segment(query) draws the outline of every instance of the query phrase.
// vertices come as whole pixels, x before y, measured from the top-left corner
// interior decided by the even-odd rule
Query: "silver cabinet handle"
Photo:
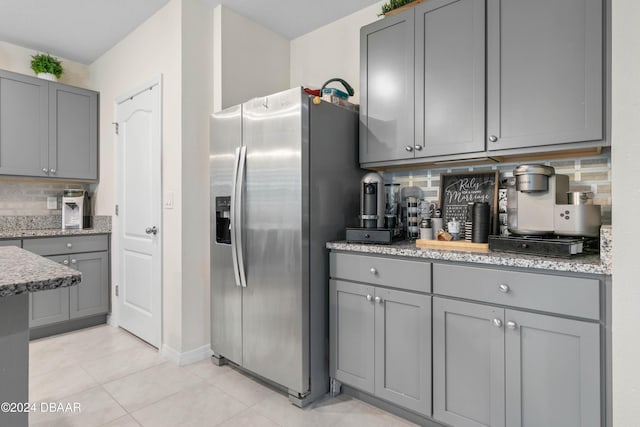
[[[50,169],[50,173],[53,174],[57,173],[56,172],[56,169]]]
[[[366,296],[367,301],[370,301],[368,302],[372,301],[373,298],[372,295],[368,294]]]
[[[370,268],[370,272],[372,275],[376,275],[378,273],[376,269],[373,267]]]
[[[510,287],[506,284],[500,284],[499,287],[499,291],[504,293],[508,293],[510,291]]]
[[[75,259],[71,259],[71,264],[76,264],[77,262],[77,260]]]
[[[413,147],[409,146],[406,146],[405,149],[407,152],[411,152],[413,151]]]
[[[158,231],[158,228],[155,226],[151,227],[147,227],[145,230],[146,234],[151,234],[156,235]]]
[[[499,328],[502,326],[502,320],[497,318],[494,318],[492,321],[493,325]]]
[[[42,168],[43,173],[48,174],[48,168]]]
[[[73,245],[72,244],[72,243],[68,243],[67,242],[66,247],[70,249],[70,247],[71,249]]]
[[[62,263],[65,265],[68,265],[69,263],[69,262],[66,258],[65,261],[64,259]]]
[[[420,145],[415,145],[414,147],[416,151],[421,151],[423,147]]]
[[[512,329],[510,330],[515,330],[517,327],[518,326],[516,322],[511,321],[507,321],[506,324],[507,328]]]
[[[380,304],[384,301],[378,296],[375,297],[375,302]]]
[[[489,136],[489,141],[492,142],[496,142],[498,140],[497,136],[493,135]]]

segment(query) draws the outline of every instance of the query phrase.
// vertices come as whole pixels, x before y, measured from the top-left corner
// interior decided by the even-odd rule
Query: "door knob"
[[[377,270],[373,267],[370,268],[370,273],[373,275],[377,275],[378,271],[377,273]]]
[[[508,321],[506,324],[507,328],[514,330],[517,328],[517,323],[512,321]]]
[[[53,174],[57,173],[56,172],[56,169],[50,169],[50,173]]]
[[[414,147],[416,151],[420,151],[422,150],[422,146],[420,145],[415,145]]]
[[[374,302],[381,304],[383,301],[381,297],[377,296],[376,296],[374,300],[376,301]]]
[[[48,168],[44,168],[42,169],[43,173],[48,174]]]
[[[369,294],[368,293],[366,297],[367,301],[372,301],[373,299],[372,295]]]
[[[151,227],[147,227],[145,230],[146,234],[151,234],[156,235],[158,231],[158,228],[155,226]]]
[[[492,142],[496,142],[498,139],[498,137],[494,135],[490,135],[492,136],[489,136],[489,141]]]
[[[499,287],[499,291],[504,293],[508,293],[510,291],[510,287],[506,284],[500,284]]]
[[[405,149],[407,152],[411,152],[413,151],[413,147],[409,146],[406,146]]]
[[[499,327],[503,326],[502,325],[502,320],[497,318],[494,318],[492,321],[494,325],[494,326]]]

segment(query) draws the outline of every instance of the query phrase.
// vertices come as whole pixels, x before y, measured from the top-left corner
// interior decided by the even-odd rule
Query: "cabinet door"
[[[79,270],[82,274],[82,281],[76,286],[70,288],[70,302],[69,315],[71,319],[97,314],[107,313],[109,308],[109,282],[108,278],[109,272],[108,266],[109,262],[108,256],[108,252],[97,252],[95,253],[89,253],[73,254],[69,256],[71,267]]]
[[[330,371],[332,376],[341,382],[370,393],[374,393],[374,318],[375,308],[373,299],[374,295],[374,287],[336,280],[330,280],[330,329],[331,340]]]
[[[59,178],[66,178],[96,180],[98,176],[97,168],[98,163],[97,120],[98,116],[97,96],[96,92],[55,83],[50,83],[49,92],[49,139],[50,143],[49,160],[50,175]]]
[[[507,425],[511,427],[557,426],[570,427],[592,427],[601,426],[600,363],[599,357],[600,351],[599,324],[509,310],[506,310],[505,350],[506,358],[506,409]]]
[[[360,33],[361,57],[360,155],[360,163],[413,158],[414,142],[414,19],[413,8],[383,19],[362,28]]]
[[[0,174],[7,175],[47,176],[48,170],[48,106],[47,102],[48,94],[48,83],[43,80],[12,73],[0,71]]]
[[[0,242],[0,246],[14,246],[21,247],[22,245],[22,244],[21,240],[1,240]]]
[[[375,396],[382,398],[425,415],[431,416],[431,298],[427,296],[406,292],[377,288],[375,302]]]
[[[485,137],[485,0],[431,0],[415,7],[416,74],[415,131],[416,157],[443,155],[485,151]]]
[[[488,150],[494,150],[564,143],[601,140],[603,136],[603,37],[602,0],[488,0],[487,21],[487,109]]]
[[[434,297],[433,302],[433,390],[434,396],[433,418],[456,427],[479,427],[484,426],[505,427],[504,386],[504,310],[489,306]]]
[[[29,293],[29,327],[36,327],[69,320],[69,287]],[[52,256],[47,258],[51,260],[69,266],[69,260],[67,256]]]

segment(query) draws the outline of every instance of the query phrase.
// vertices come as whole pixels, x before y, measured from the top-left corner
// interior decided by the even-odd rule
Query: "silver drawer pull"
[[[493,325],[499,328],[502,326],[502,320],[498,318],[494,318],[492,321]]]
[[[73,244],[72,246],[72,243],[67,243],[66,246],[68,248],[72,248]]]
[[[62,263],[65,265],[68,265],[69,263],[69,262],[66,258],[65,261],[64,259]]]
[[[77,262],[77,260],[75,259],[71,259],[71,264],[76,264]]]
[[[377,275],[378,273],[378,271],[373,267],[370,268],[370,273],[374,275]]]
[[[373,299],[372,295],[368,294],[366,296],[367,301],[369,301],[369,302],[373,300]]]
[[[506,324],[507,328],[512,329],[510,330],[515,330],[517,327],[518,326],[516,322],[510,321],[509,320]]]
[[[503,284],[499,285],[499,291],[504,293],[508,293],[510,291],[510,287],[506,284]]]
[[[381,304],[383,301],[380,297],[376,296],[375,298],[375,302]]]
[[[43,173],[47,174],[48,173],[48,169],[46,168],[44,168],[42,169]]]

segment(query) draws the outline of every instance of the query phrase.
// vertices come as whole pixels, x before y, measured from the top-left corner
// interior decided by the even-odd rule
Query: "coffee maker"
[[[508,188],[507,202],[508,224],[509,231],[516,235],[529,236],[552,235],[586,237],[598,237],[601,223],[600,205],[578,203],[579,199],[569,202],[569,179],[567,175],[555,174],[555,169],[549,166],[537,164],[518,165],[514,170],[515,184]]]
[[[360,228],[346,228],[346,241],[354,243],[376,243],[389,244],[396,238],[395,229],[385,228],[385,195],[382,177],[377,173],[373,172],[367,174],[361,179],[360,186]]]
[[[74,189],[67,189],[63,191],[62,204],[62,229],[86,229],[92,227],[92,219],[90,197],[88,192],[84,190]]]

